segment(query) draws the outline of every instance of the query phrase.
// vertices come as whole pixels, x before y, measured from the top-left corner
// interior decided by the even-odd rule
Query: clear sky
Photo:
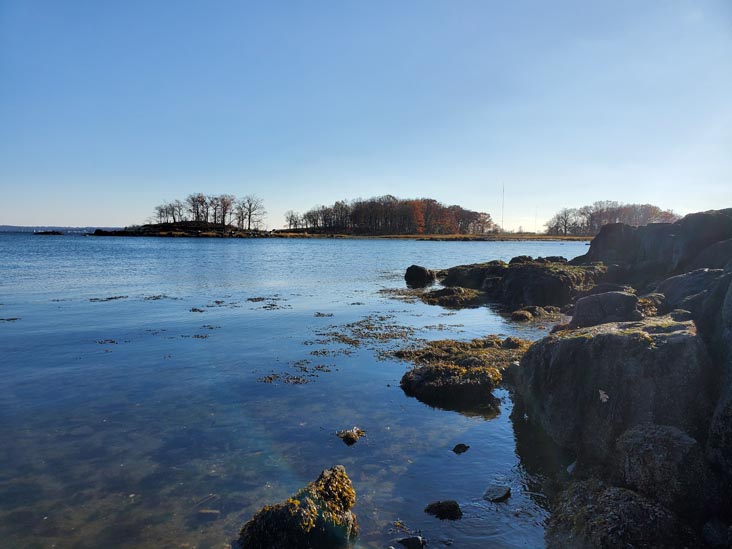
[[[284,210],[302,211],[340,199],[392,194],[401,197],[427,197],[487,212],[500,222],[501,189],[505,184],[505,224],[507,229],[540,227],[556,210],[603,200],[652,203],[683,213],[732,205],[732,1],[516,1],[469,0],[248,2],[0,0],[0,224],[38,225],[122,225],[144,222],[157,204],[196,192],[259,195],[264,199],[270,228],[282,226]]]

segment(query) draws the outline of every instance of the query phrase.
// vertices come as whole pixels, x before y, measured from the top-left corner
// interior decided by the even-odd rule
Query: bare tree
[[[255,195],[247,195],[238,201],[237,205],[241,210],[243,218],[243,221],[246,221],[246,230],[251,230],[253,225],[256,229],[263,219],[266,213],[264,206],[263,200]]]
[[[222,225],[226,225],[231,222],[231,218],[234,212],[234,208],[236,201],[235,196],[228,194],[223,194],[218,197],[219,215],[220,213],[220,221]]]
[[[207,216],[206,197],[201,193],[194,193],[196,194],[191,194],[186,198],[185,203],[192,220],[198,222],[203,221],[207,221]]]
[[[300,215],[296,212],[292,210],[288,210],[285,214],[285,219],[289,229],[295,229],[299,228],[300,222]]]

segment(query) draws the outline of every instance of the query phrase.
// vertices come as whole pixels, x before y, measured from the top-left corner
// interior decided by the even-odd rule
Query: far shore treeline
[[[501,226],[495,223],[489,213],[470,210],[458,205],[446,205],[430,198],[403,199],[387,195],[367,199],[341,200],[329,206],[318,205],[302,214],[292,210],[285,212],[285,231],[295,233],[363,235],[473,235],[506,234]],[[201,226],[211,225],[255,233],[263,229],[266,212],[263,199],[251,194],[240,198],[230,194],[210,195],[195,192],[182,201],[176,200],[157,205],[150,221],[160,224],[180,224],[184,222],[194,222]],[[650,204],[626,204],[614,201],[597,201],[592,204],[576,208],[563,208],[544,224],[547,235],[567,237],[590,237],[596,235],[602,226],[611,223],[624,223],[631,226],[642,226],[652,223],[669,223],[680,219],[676,213]]]
[[[657,206],[649,204],[625,204],[614,201],[599,201],[592,204],[578,208],[563,208],[544,224],[547,228],[547,234],[561,236],[594,236],[599,232],[602,226],[612,223],[622,223],[635,227],[647,225],[651,223],[672,223],[681,218],[671,210],[663,210]]]
[[[469,210],[457,205],[446,205],[430,198],[408,199],[400,199],[390,195],[367,199],[341,200],[330,206],[317,206],[302,214],[290,210],[284,215],[288,229],[293,230],[301,229],[316,232],[352,234],[388,234],[392,235],[427,234],[482,234],[500,231],[499,227],[492,221],[490,214]]]

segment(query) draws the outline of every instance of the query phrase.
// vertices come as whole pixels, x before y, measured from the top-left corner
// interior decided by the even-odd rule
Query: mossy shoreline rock
[[[239,540],[241,547],[245,549],[287,549],[300,548],[337,549],[350,547],[358,532],[358,525],[356,516],[351,510],[357,498],[350,479],[342,465],[337,465],[322,472],[317,480],[309,484],[283,503],[264,507],[251,518],[241,529]]]
[[[401,380],[400,385],[407,396],[412,396],[429,405],[446,409],[468,412],[472,411],[493,414],[498,411],[499,400],[491,393],[502,380],[502,372],[520,359],[529,346],[531,342],[511,337],[502,340],[495,335],[466,342],[443,340],[429,342],[422,348],[396,351],[395,356],[414,362],[417,366],[405,373]]]

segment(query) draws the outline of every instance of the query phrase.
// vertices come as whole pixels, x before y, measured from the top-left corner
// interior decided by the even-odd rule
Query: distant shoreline
[[[590,241],[592,237],[546,235],[547,234],[519,233],[459,234],[353,234],[279,230],[268,231],[246,230],[231,226],[223,227],[208,223],[196,222],[179,222],[131,227],[120,230],[111,230],[97,229],[91,236],[153,237],[174,238],[273,238],[318,239],[374,239],[397,240],[438,241],[524,241],[528,240],[551,241]]]

